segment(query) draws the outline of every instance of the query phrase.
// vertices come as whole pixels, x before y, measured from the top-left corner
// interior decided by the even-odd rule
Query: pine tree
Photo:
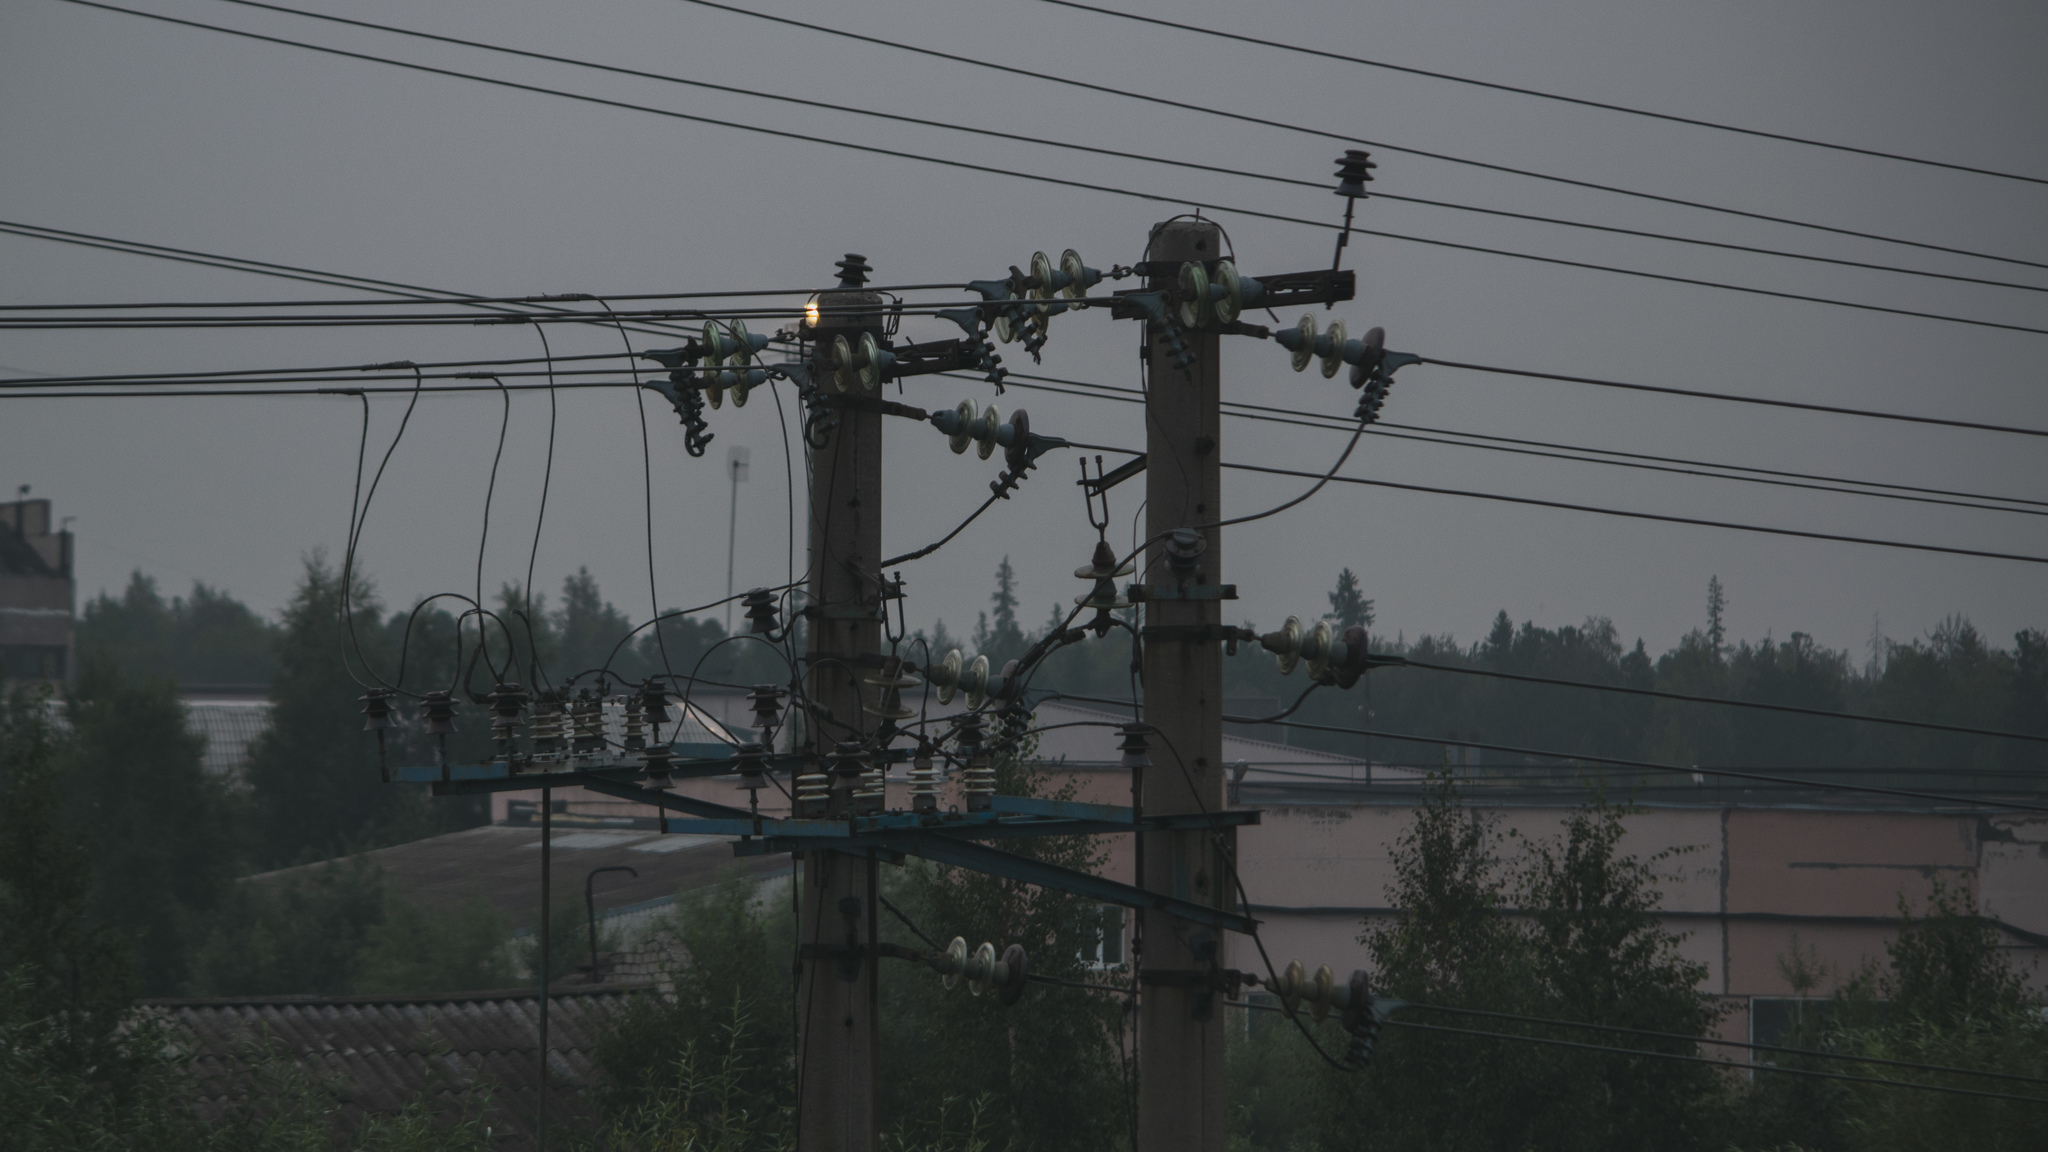
[[[1727,603],[1722,584],[1716,575],[1710,578],[1708,589],[1708,625],[1707,636],[1716,652],[1726,651],[1726,635],[1724,617]]]
[[[1373,624],[1375,618],[1374,600],[1362,597],[1360,581],[1356,574],[1347,566],[1340,572],[1335,589],[1328,597],[1331,607],[1331,615],[1341,627],[1346,628]]]
[[[988,655],[992,666],[998,670],[1004,661],[1021,655],[1028,643],[1018,623],[1017,610],[1020,602],[1015,590],[1016,582],[1014,570],[1006,554],[996,570],[997,589],[991,596],[993,611],[983,616],[976,632],[976,646],[981,653]]]

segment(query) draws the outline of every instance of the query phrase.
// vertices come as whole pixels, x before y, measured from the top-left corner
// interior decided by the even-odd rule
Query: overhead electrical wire
[[[1046,3],[1090,13],[1236,42],[1252,44],[1297,54],[1333,60],[1535,98],[1747,136],[1928,167],[2048,186],[2045,178],[1857,146],[1617,104],[1313,48],[1302,44],[1276,41],[1066,0],[1041,0]]]
[[[703,291],[602,294],[580,292],[499,297],[452,296],[414,299],[410,303],[471,306],[482,304],[539,304],[633,300],[712,299],[815,295],[819,288]],[[341,307],[394,304],[392,300],[322,299],[314,300],[180,301],[96,303],[78,304],[0,304],[0,313],[30,311],[143,310],[177,308],[235,309],[272,308]],[[863,285],[863,291],[891,293],[965,289],[963,282],[907,285]]]
[[[249,274],[374,293],[404,299],[422,300],[449,295],[437,289],[247,259],[18,222],[0,220],[1,234]],[[671,326],[657,325],[628,325],[633,330],[649,334],[670,335],[678,331]],[[482,311],[503,313],[501,308],[488,303],[476,303]]]
[[[2003,739],[2048,743],[2048,734],[2025,733],[1796,706],[1672,692],[1622,685],[1613,685],[1538,676],[1488,669],[1439,664],[1395,656],[1371,658],[1373,664],[1390,667],[1406,667],[1438,672],[1470,675],[1519,682],[1632,695],[1689,703],[1755,709],[1852,722],[1879,724]]]
[[[1246,725],[1266,725],[1343,735],[1358,735],[1410,743],[1493,751],[1566,764],[1592,764],[1699,777],[1720,777],[1819,790],[1879,795],[1980,808],[2048,813],[2048,806],[2003,799],[1970,798],[1947,794],[1790,777],[1725,766],[1681,766],[1580,753],[1569,753],[1484,742],[1460,737],[1446,738],[1276,718],[1224,715],[1223,723]],[[1132,707],[1133,701],[1052,690],[1046,698],[1096,703],[1122,708]],[[1868,770],[1873,774],[1920,770],[1874,768]],[[1352,783],[1340,778],[1329,778],[1331,783]],[[1275,773],[1289,775],[1309,775],[1300,773]]]
[[[2031,515],[2047,515],[2048,501],[1779,470],[1388,422],[1372,425],[1367,434],[1419,442],[1497,451],[1583,463],[1633,468],[1850,495],[1868,496]],[[356,394],[357,388],[259,391],[239,387],[245,383],[305,383],[412,378],[408,373],[366,375],[374,369],[401,368],[411,362],[385,364],[197,372],[39,377],[0,381],[0,395],[37,389],[69,389],[88,384],[142,388],[207,383],[236,384],[235,390],[161,391],[159,395],[235,395]],[[1086,398],[1142,403],[1139,390],[1064,378],[1012,372],[1007,379],[1008,386]],[[1347,432],[1351,424],[1341,416],[1224,400],[1227,417]],[[542,362],[532,357],[503,359],[420,362],[417,367],[505,367]],[[76,391],[34,393],[23,398],[60,396],[105,397],[124,393]],[[557,357],[558,362],[622,359],[622,352]],[[426,379],[483,379],[484,373],[428,373]],[[555,374],[501,370],[488,375],[511,378]],[[593,375],[612,368],[562,369],[560,375]],[[567,383],[567,387],[625,387],[625,382]],[[1614,461],[1567,453],[1596,453],[1628,458]],[[1822,482],[1818,484],[1790,483],[1768,477],[1786,477]],[[1763,474],[1759,476],[1726,475],[1699,468]],[[2018,508],[1969,501],[1991,501],[2035,506]],[[1516,448],[1464,440],[1493,441]],[[1872,493],[1861,487],[1893,490]],[[948,372],[950,378],[971,379]]]
[[[1812,780],[1743,771],[1724,767],[1681,766],[1580,753],[1568,753],[1492,743],[1463,738],[1450,739],[1382,730],[1316,724],[1294,720],[1263,721],[1256,717],[1224,716],[1224,722],[1244,724],[1268,723],[1282,727],[1449,747],[1463,747],[1554,761],[1586,763],[1661,772],[1737,779],[1820,790],[1880,795],[1981,808],[2048,813],[2048,806],[2000,799],[1994,802],[1939,793]]]
[[[1368,435],[1567,461],[1816,491],[2048,517],[2048,501],[1937,489],[1669,457],[1388,422],[1377,422],[1368,429]],[[1090,399],[1106,399],[1135,404],[1144,402],[1136,389],[1013,372],[1005,377],[1005,386]],[[1352,423],[1343,416],[1224,400],[1224,417],[1335,431],[1349,431]],[[1627,458],[1615,460],[1569,453],[1594,453]],[[1762,475],[1735,475],[1699,469],[1718,469]],[[1787,477],[1826,482],[1811,484],[1771,477]],[[1060,387],[1030,381],[1055,381]],[[977,379],[947,373],[959,379]],[[1870,487],[1894,491],[1867,491]]]
[[[1233,112],[1215,106],[1171,99],[1090,82],[1048,70],[1033,70],[917,46],[709,0],[679,0],[697,6],[969,66],[1324,139],[1424,157],[1443,162],[1694,209],[1834,234],[2048,270],[2048,263],[1882,235],[1576,179],[1321,130],[1294,123]]]
[[[1804,530],[1586,505],[1498,493],[1489,493],[1347,476],[1331,476],[1333,482],[1460,497],[1695,526],[1945,554],[2048,565],[2048,556],[2014,553]],[[1268,474],[1321,479],[1321,474],[1295,470],[1225,461],[1222,468]]]
[[[131,9],[92,0],[62,0],[67,3],[324,54],[609,107],[887,157],[1161,203],[1188,206],[1328,230],[1331,222],[1076,180],[782,130],[467,73]],[[1436,247],[1726,291],[2002,330],[2048,335],[2047,328],[1880,305],[1593,263],[1353,226],[1353,233]]]
[[[1748,404],[1884,420],[2048,438],[2048,429],[2036,428],[1897,413],[1814,403],[1698,390],[1454,361],[1437,358],[1424,358],[1422,362],[1448,368],[1633,391],[1682,396],[1723,402]]]
[[[401,386],[345,386],[328,388],[275,389],[195,389],[120,391],[53,391],[21,392],[0,390],[0,400],[95,398],[133,400],[202,397],[245,397],[264,398],[310,396],[350,397],[365,394],[406,394],[415,390]],[[517,384],[513,385],[446,385],[419,389],[421,395],[510,391],[515,392],[584,389],[631,389],[637,386],[625,381]]]
[[[248,0],[220,0],[225,3],[475,49],[745,97],[1085,153],[1325,191],[1326,183],[1175,159],[854,106],[840,102],[807,99],[759,89],[727,85],[506,46]],[[2048,286],[2002,281],[1730,243],[1393,194],[1376,192],[1374,196],[1387,200],[1549,224],[1785,258],[2028,291],[2048,292]]]
[[[1290,781],[1274,782],[1275,787],[1291,786],[1292,780],[1308,781],[1331,787],[1364,789],[1377,793],[1402,785],[1424,785],[1428,772],[1444,770],[1445,764],[1372,761],[1370,778],[1277,767],[1295,761],[1247,764],[1247,773],[1289,777]],[[2039,783],[2041,772],[2030,769],[1957,769],[1877,765],[1851,766],[1747,765],[1752,770],[1800,772],[1807,775],[1900,777],[1909,776],[1936,777],[1943,788],[1957,792],[1956,778]],[[1520,766],[1483,763],[1452,765],[1457,783],[1520,784],[1531,786],[1524,791],[1547,791],[1559,788],[1604,787],[1604,782],[1557,778],[1549,765]],[[1674,781],[1668,784],[1635,783],[1631,788],[1635,794],[1647,789],[1697,795],[1702,783]],[[2009,788],[1980,790],[1986,795],[2009,794]],[[1489,786],[1486,796],[1498,796],[1503,791]],[[1389,769],[1414,775],[1384,776]],[[1352,767],[1366,767],[1365,762],[1356,762]]]
[[[441,368],[508,368],[539,364],[597,361],[615,361],[627,359],[623,352],[557,356],[552,359],[521,357],[477,360],[429,361],[423,362],[397,361],[352,365],[319,365],[307,367],[220,370],[189,372],[110,373],[86,375],[29,377],[0,382],[0,385],[51,386],[133,382],[141,384],[195,380],[225,380],[241,377],[280,378],[388,378],[364,374],[403,371],[403,378],[410,379],[414,370]],[[606,368],[577,371],[616,371]],[[504,372],[493,374],[518,375],[522,373]]]
[[[1646,520],[1810,539],[2048,565],[2048,557],[1750,524],[1553,501],[1503,494],[1470,491],[1223,461],[1222,468],[1303,478],[1318,481],[1311,494],[1329,482],[1379,487]],[[361,393],[410,392],[414,389],[395,386],[310,389],[238,389],[119,392],[107,391],[59,391],[25,392],[0,389],[0,399],[157,398],[241,396],[268,397],[306,395],[353,396]],[[451,385],[423,389],[422,394],[592,388],[636,388],[640,386],[621,381],[605,382],[515,385]],[[1074,443],[1073,447],[1135,456],[1143,453],[1119,446]],[[954,530],[955,534],[979,514],[979,510]],[[1305,495],[1289,502],[1286,507],[1299,502]],[[929,553],[907,554],[905,559]]]

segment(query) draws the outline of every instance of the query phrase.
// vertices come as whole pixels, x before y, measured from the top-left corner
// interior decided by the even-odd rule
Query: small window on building
[[[60,645],[0,645],[0,679],[61,680],[66,678],[66,649]]]
[[[1835,1002],[1824,998],[1777,997],[1750,997],[1749,1043],[1765,1045],[1781,1044],[1807,1026],[1824,1026],[1835,1012]]]
[[[1094,937],[1083,945],[1081,958],[1088,967],[1099,970],[1121,967],[1125,962],[1125,911],[1120,905],[1098,905],[1099,916]]]

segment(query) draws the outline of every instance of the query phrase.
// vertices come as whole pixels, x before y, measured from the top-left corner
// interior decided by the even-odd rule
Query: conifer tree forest
[[[162,1022],[127,1007],[137,997],[425,992],[508,987],[528,977],[494,913],[425,918],[362,863],[325,865],[296,883],[260,889],[237,878],[469,827],[487,818],[482,805],[379,783],[351,668],[410,687],[478,687],[476,660],[457,666],[459,618],[436,602],[399,606],[316,555],[275,620],[202,583],[171,597],[147,574],[85,603],[78,625],[79,675],[58,691],[6,684],[0,760],[0,1148],[487,1148],[487,1118],[405,1116],[339,1132],[315,1085],[257,1065],[244,1111],[228,1123],[200,1124]],[[1313,690],[1249,644],[1225,663],[1227,696],[1311,725],[1268,729],[1268,739],[1433,771],[1394,857],[1393,920],[1358,927],[1382,989],[1407,1001],[1699,1036],[1719,1013],[1654,910],[1667,862],[1623,853],[1620,823],[1641,777],[1602,769],[1549,838],[1512,852],[1477,798],[1511,781],[1584,784],[1590,767],[1541,752],[2044,793],[2043,745],[1631,696],[1413,667],[1377,667],[1353,691]],[[1230,1142],[1246,1152],[1357,1149],[1739,1149],[1763,1152],[2048,1147],[2048,1107],[1781,1076],[1734,1077],[1700,1066],[1387,1027],[1364,1074],[1331,1066],[1317,1054],[1345,1047],[1335,1027],[1232,1008]],[[1129,1057],[1128,968],[1086,958],[1103,925],[1097,905],[973,874],[915,865],[890,871],[888,938],[914,948],[956,935],[1026,943],[1035,969],[1068,985],[1034,987],[1035,1010],[1007,1017],[991,1000],[939,995],[931,980],[893,972],[885,983],[888,1130],[899,1149],[1118,1149],[1129,1144],[1135,1069]],[[2048,734],[2048,632],[1987,637],[1960,615],[1856,653],[1826,648],[1807,634],[1735,638],[1726,624],[1732,590],[1707,582],[1698,627],[1658,653],[1602,617],[1564,625],[1495,617],[1469,636],[1382,634],[1369,587],[1348,567],[1332,577],[1328,620],[1371,628],[1373,654],[1427,665]],[[692,959],[669,995],[642,998],[600,1046],[602,1083],[564,1147],[756,1149],[791,1146],[790,911],[736,878],[680,897],[670,921]],[[1842,975],[1833,1010],[1800,1023],[1788,1046],[2048,1079],[2048,1018],[2035,981],[2013,967],[1965,894],[1945,889],[1871,968]],[[730,644],[718,619],[675,617],[640,631],[582,568],[555,589],[499,588],[495,608],[519,626],[488,657],[525,675],[605,668],[616,685],[670,670],[743,686],[784,676],[755,645]],[[261,685],[273,711],[239,781],[210,776],[179,701],[180,686]],[[937,620],[910,639],[917,652],[960,647],[1002,666],[1066,616],[1060,607],[1036,630],[1007,556],[984,611],[962,635]],[[1034,694],[1128,701],[1136,685],[1129,645],[1113,639],[1063,649],[1032,685]],[[1062,778],[1026,755],[1000,765],[1006,789],[1057,795]],[[1092,844],[1050,841],[1021,848],[1072,868],[1095,867]],[[452,757],[482,758],[489,732],[469,723],[451,741]],[[1501,1020],[1491,1030],[1583,1041],[1584,1034]],[[393,756],[427,755],[422,736],[401,727]]]

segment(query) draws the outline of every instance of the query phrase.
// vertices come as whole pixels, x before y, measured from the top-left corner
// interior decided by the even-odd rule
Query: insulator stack
[[[498,683],[488,697],[492,710],[492,733],[497,755],[508,763],[517,763],[516,733],[528,698],[524,691],[517,683]]]
[[[839,742],[827,759],[831,792],[843,798],[847,805],[856,807],[859,802],[856,797],[863,789],[863,779],[869,768],[862,745],[857,742]]]
[[[650,676],[637,690],[641,700],[641,708],[646,721],[651,727],[654,738],[659,741],[661,726],[671,719],[668,709],[668,693],[666,687]]]
[[[451,693],[442,689],[426,693],[421,699],[421,712],[429,734],[437,736],[452,734],[457,730],[454,719],[455,704]]]
[[[393,689],[371,688],[358,701],[363,705],[360,711],[365,718],[364,731],[380,731],[392,729],[395,725],[392,705]]]
[[[964,980],[971,995],[981,995],[993,992],[1004,1006],[1013,1005],[1019,1000],[1030,977],[1028,953],[1021,945],[1012,943],[998,955],[992,943],[986,942],[970,952],[964,937],[955,937],[944,952],[926,959],[926,963],[942,977],[943,988],[950,991]]]
[[[942,773],[936,765],[928,747],[921,745],[913,760],[909,775],[909,790],[913,811],[920,813],[932,813],[938,810]]]
[[[764,588],[754,588],[743,597],[744,614],[751,634],[773,634],[778,626],[778,605],[774,594]]]
[[[667,745],[658,744],[642,750],[641,759],[645,778],[641,787],[651,790],[673,789],[671,750]]]
[[[1351,1037],[1345,1061],[1353,1067],[1362,1067],[1369,1061],[1379,1030],[1382,1015],[1404,1005],[1399,1001],[1375,997],[1367,971],[1354,969],[1348,980],[1339,982],[1329,964],[1321,965],[1311,977],[1298,959],[1292,960],[1278,976],[1265,982],[1268,989],[1280,999],[1284,1011],[1295,1016],[1305,1004],[1316,1022],[1324,1020],[1334,1011]],[[1258,984],[1258,978],[1252,975],[1247,983]]]
[[[1151,766],[1147,734],[1151,729],[1142,723],[1127,723],[1120,726],[1121,740],[1120,744],[1121,766],[1128,771],[1140,771]]]
[[[740,746],[736,753],[736,767],[740,779],[736,789],[747,791],[757,799],[758,790],[766,786],[767,758],[771,750],[764,743],[750,743]]]
[[[957,693],[965,692],[969,709],[978,709],[987,699],[989,682],[989,661],[985,655],[977,655],[963,667],[961,653],[957,648],[949,651],[941,662],[924,670],[927,679],[938,691],[940,704],[950,704]]]
[[[779,727],[783,691],[770,683],[755,686],[749,694],[750,707],[755,719],[755,725],[760,734],[762,744],[771,745],[774,731]]]
[[[623,717],[623,729],[622,748],[629,752],[641,751],[647,746],[644,717],[643,701],[637,693],[627,693],[622,697]]]
[[[1091,591],[1074,597],[1077,606],[1095,609],[1097,634],[1106,635],[1110,627],[1109,612],[1130,608],[1130,602],[1121,595],[1116,582],[1118,577],[1130,575],[1135,571],[1134,562],[1127,562],[1119,568],[1114,550],[1105,540],[1098,540],[1090,565],[1075,569],[1075,578],[1092,581]]]
[[[959,754],[965,765],[960,776],[964,808],[969,812],[990,811],[995,790],[995,774],[984,744],[985,719],[977,713],[970,712],[956,718],[956,739],[959,746]]]
[[[567,746],[562,730],[563,718],[563,698],[560,690],[546,690],[537,694],[534,705],[533,734],[533,752],[536,759],[556,760],[563,756]]]
[[[1206,535],[1190,528],[1177,528],[1170,533],[1165,544],[1166,556],[1169,570],[1178,583],[1197,582],[1201,574],[1200,563],[1208,548]]]
[[[1261,281],[1240,275],[1232,260],[1217,260],[1213,275],[1203,263],[1187,262],[1182,264],[1178,276],[1175,317],[1181,326],[1190,329],[1204,329],[1236,323],[1245,307],[1258,307],[1265,298],[1265,286]]]
[[[977,747],[961,775],[961,788],[965,811],[980,812],[991,810],[996,789],[996,774],[985,751]]]
[[[768,336],[749,333],[743,321],[735,319],[724,323],[707,321],[702,330],[704,354],[703,388],[713,408],[719,407],[725,392],[730,389],[736,406],[744,406],[750,389],[766,382],[766,373],[763,369],[746,367],[755,354],[768,348]]]
[[[963,454],[971,446],[975,448],[978,458],[986,460],[999,448],[1010,448],[1022,439],[1028,428],[1020,429],[1016,420],[1005,423],[997,406],[992,403],[981,409],[972,398],[962,401],[952,409],[943,409],[929,416],[929,422],[948,437],[948,445],[955,454]]]
[[[1365,627],[1357,625],[1347,627],[1339,635],[1328,621],[1319,621],[1305,631],[1299,616],[1289,616],[1281,629],[1261,635],[1259,642],[1264,649],[1274,654],[1281,675],[1289,675],[1298,664],[1305,664],[1311,679],[1345,688],[1353,686],[1370,665],[1369,640]]]
[[[814,761],[807,764],[811,771],[798,774],[795,778],[794,799],[798,818],[819,818],[826,814],[831,788],[831,777],[822,770],[823,765]]]
[[[1377,164],[1369,159],[1369,152],[1350,148],[1339,161],[1340,168],[1335,174],[1340,180],[1339,186],[1334,190],[1334,194],[1351,199],[1366,198],[1369,194],[1364,186],[1375,178],[1369,173],[1377,168]]]
[[[583,689],[571,705],[572,741],[572,754],[578,757],[596,756],[604,751],[606,742],[603,731],[601,701],[591,689]]]
[[[860,773],[852,795],[852,811],[858,815],[873,815],[883,812],[886,806],[886,773],[881,766],[871,764]]]

